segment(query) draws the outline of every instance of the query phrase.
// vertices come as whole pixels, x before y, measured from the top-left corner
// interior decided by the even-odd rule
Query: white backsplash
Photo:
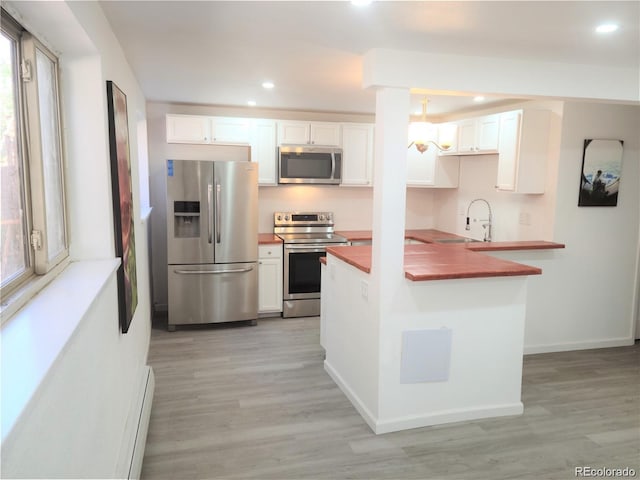
[[[329,211],[334,212],[336,230],[371,230],[372,226],[373,202],[373,189],[366,187],[350,187],[299,185],[286,185],[275,187],[260,187],[259,194],[259,231],[265,233],[273,231],[273,212],[278,211]],[[426,189],[407,189],[406,228],[430,228],[434,226],[433,211],[433,191]]]

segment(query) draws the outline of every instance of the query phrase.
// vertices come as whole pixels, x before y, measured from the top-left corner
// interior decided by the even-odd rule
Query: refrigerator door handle
[[[216,243],[220,244],[221,240],[221,187],[220,183],[216,183],[216,227],[215,225],[216,233]]]
[[[246,267],[248,268],[243,268],[220,270],[174,270],[174,273],[179,274],[195,275],[204,274],[215,274],[238,273],[243,273],[252,271],[254,267]]]
[[[212,184],[207,184],[207,203],[208,207],[207,212],[207,217],[208,239],[208,243],[211,244],[212,242],[212,226],[211,215],[213,196],[212,192],[213,188]]]

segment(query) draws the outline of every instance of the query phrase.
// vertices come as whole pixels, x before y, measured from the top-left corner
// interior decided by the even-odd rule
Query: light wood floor
[[[260,320],[257,326],[194,327],[169,333],[161,320],[152,329],[149,361],[156,375],[156,388],[142,472],[143,479],[488,479],[574,479],[576,466],[605,467],[633,467],[640,478],[640,346],[525,356],[523,387],[524,415],[423,428],[375,436],[323,369],[323,351],[319,345],[319,322],[318,318]]]

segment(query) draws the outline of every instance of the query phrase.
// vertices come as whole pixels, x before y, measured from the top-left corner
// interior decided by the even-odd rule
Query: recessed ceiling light
[[[485,98],[484,96],[475,96],[473,100],[475,101],[473,102],[482,102],[486,99]]]
[[[262,83],[262,87],[266,89],[273,89],[275,86],[273,82],[269,81],[265,81]]]
[[[248,100],[247,102],[248,106],[256,106],[257,104],[255,100]]]
[[[370,5],[372,2],[372,0],[351,0],[351,4],[355,6],[362,7]]]
[[[599,33],[611,33],[617,30],[620,27],[616,24],[610,23],[606,24],[602,24],[596,27],[596,32]]]

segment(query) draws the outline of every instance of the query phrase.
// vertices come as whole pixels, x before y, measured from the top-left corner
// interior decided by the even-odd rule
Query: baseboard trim
[[[442,424],[460,422],[488,418],[507,416],[514,416],[521,415],[525,409],[521,401],[511,404],[487,406],[476,408],[462,409],[443,411],[433,414],[400,417],[393,419],[377,422],[375,433],[379,434]]]
[[[480,407],[442,411],[432,414],[417,415],[394,418],[382,421],[376,418],[364,404],[358,395],[349,388],[342,378],[330,364],[325,359],[324,366],[325,370],[351,402],[367,424],[375,434],[381,434],[410,429],[442,424],[473,420],[485,418],[521,415],[525,409],[521,401],[508,404],[485,406]]]
[[[634,339],[631,337],[625,337],[621,338],[616,338],[601,340],[596,340],[581,342],[574,342],[554,344],[544,345],[525,345],[524,350],[524,355],[545,353],[564,352],[568,351],[618,347],[626,346],[630,346],[634,344]]]
[[[376,419],[370,410],[363,403],[358,395],[349,388],[343,379],[326,359],[324,365],[325,370],[353,405],[360,414],[364,420],[374,433],[376,433]]]

